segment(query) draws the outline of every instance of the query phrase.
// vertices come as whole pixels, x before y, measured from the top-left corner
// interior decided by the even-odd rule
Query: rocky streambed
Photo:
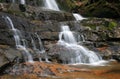
[[[98,18],[94,17],[85,19],[81,21],[75,21],[75,19],[72,14],[67,12],[61,11],[59,11],[61,12],[44,9],[37,7],[30,6],[26,6],[26,10],[25,12],[21,12],[21,11],[18,4],[10,5],[12,4],[1,3],[0,6],[0,58],[0,69],[1,79],[23,79],[21,78],[28,79],[54,79],[52,78],[58,79],[56,78],[65,79],[114,79],[118,79],[119,77],[120,71],[119,67],[120,55],[120,22],[117,20],[105,18]],[[117,60],[111,63],[112,64],[108,64],[105,66],[97,66],[77,65],[65,65],[61,64],[61,60],[58,57],[59,53],[60,52],[58,51],[63,49],[56,45],[56,44],[59,38],[60,26],[61,24],[65,24],[69,25],[71,30],[73,31],[78,43],[90,49],[91,50],[98,52],[102,57],[102,58],[106,60],[114,59]],[[21,38],[25,38],[23,39],[27,41],[28,51],[29,49],[30,53],[35,61],[34,63],[30,63],[24,62],[24,57],[20,50],[17,50],[15,46],[15,41],[13,36],[13,32],[11,31],[6,23],[4,18],[5,16],[9,16],[12,20],[15,28],[16,28],[21,31],[22,35]],[[31,36],[35,41],[36,47],[39,48],[39,41],[36,36],[35,33],[37,33],[41,38],[44,48],[45,46],[46,53],[48,57],[50,62],[49,63],[43,62],[38,62],[39,61],[38,56],[33,49],[33,47],[31,43]],[[82,35],[84,37],[84,41],[80,41],[80,38],[77,37]],[[41,60],[45,61],[45,55],[41,55],[43,59]]]
[[[115,61],[110,61],[112,62],[106,65],[107,66],[103,66],[87,65],[63,65],[56,63],[55,63],[35,62],[31,64],[32,63],[25,63],[17,64],[12,67],[9,67],[5,72],[10,74],[8,74],[4,75],[0,77],[2,79],[24,79],[22,78],[27,79],[95,79],[93,78],[98,79],[114,79],[119,78],[120,72],[120,67],[119,69],[120,64]]]

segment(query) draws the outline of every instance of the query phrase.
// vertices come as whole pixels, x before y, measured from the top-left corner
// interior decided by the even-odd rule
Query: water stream
[[[37,36],[39,43],[39,47],[40,53],[44,54],[45,61],[48,62],[49,62],[47,55],[45,52],[46,52],[43,46],[40,36],[36,33],[34,34]],[[41,61],[41,58],[38,59]]]
[[[25,0],[20,0],[20,4],[26,5],[24,4],[26,4]]]
[[[89,49],[86,48],[81,45],[78,45],[76,40],[73,34],[70,30],[69,26],[67,25],[62,25],[61,27],[61,31],[59,35],[59,39],[58,44],[63,46],[68,49],[69,55],[67,56],[65,61],[63,60],[64,63],[71,64],[87,63],[92,63],[97,62],[101,60],[101,57],[94,52],[89,50]],[[67,58],[68,60],[66,63]]]
[[[82,20],[85,19],[85,18],[81,16],[81,15],[77,13],[73,13],[74,18],[75,16],[76,21]]]
[[[13,35],[15,40],[16,48],[22,51],[26,62],[32,62],[33,64],[33,60],[32,56],[27,49],[27,47],[25,43],[25,39],[22,38],[21,40],[21,37],[22,35],[20,31],[14,27],[12,20],[11,21],[10,17],[7,16],[5,17],[4,18],[10,30],[11,29],[13,33]],[[23,46],[22,44],[23,42]],[[22,42],[21,43],[21,41],[22,41]]]
[[[44,0],[44,4],[47,9],[56,10],[56,11],[60,11],[60,10],[55,0]]]

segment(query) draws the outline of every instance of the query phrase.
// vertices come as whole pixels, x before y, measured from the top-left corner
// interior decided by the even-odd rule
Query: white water
[[[40,36],[36,33],[35,33],[38,39],[39,43],[39,48],[41,52],[41,53],[45,53],[45,50],[42,43]]]
[[[18,49],[23,51],[24,57],[26,62],[34,63],[32,56],[29,52],[26,47],[22,45],[18,45]],[[27,55],[27,59],[26,57]]]
[[[77,43],[72,33],[67,25],[63,27],[62,25],[61,30],[63,32],[60,32],[59,39],[59,41],[62,41],[64,37],[64,41],[67,43],[72,44],[77,44]]]
[[[26,5],[24,4],[26,4],[25,0],[20,0],[20,4]]]
[[[40,49],[40,53],[44,53],[45,56],[45,61],[48,62],[49,62],[47,55],[45,53],[46,52],[43,46],[40,36],[36,33],[35,33],[38,39],[40,48],[38,49]],[[39,59],[40,61],[42,60],[40,59]]]
[[[79,42],[85,42],[85,38],[84,35],[80,34],[82,35],[78,35],[77,38],[77,42],[81,43]]]
[[[28,62],[33,62],[33,59],[31,55],[27,49],[26,46],[25,41],[22,40],[24,45],[21,44],[20,34],[21,35],[22,35],[19,30],[15,28],[11,19],[9,18],[11,17],[6,16],[5,18],[4,16],[6,23],[7,23],[9,28],[13,31],[14,35],[15,42],[16,44],[16,48],[23,51],[24,55],[28,57],[27,58],[25,57],[26,58],[25,61]]]
[[[40,56],[41,53],[44,53],[42,52],[38,49],[37,48],[35,44],[35,42],[33,38],[31,36],[31,40],[33,48],[38,55],[40,63],[41,61],[42,63],[42,60]]]
[[[53,10],[60,11],[60,10],[55,0],[44,0],[44,4],[46,8]]]
[[[20,31],[14,28],[14,26],[11,19],[7,16],[6,18],[5,16],[5,19],[9,27],[14,33],[14,37],[16,45],[17,49],[20,44],[21,46],[20,37]]]
[[[58,44],[61,45],[65,46],[65,48],[70,49],[70,50],[69,52],[68,50],[69,54],[72,54],[67,56],[69,57],[65,59],[70,59],[66,62],[65,60],[64,63],[71,64],[87,63],[92,63],[97,62],[101,60],[101,56],[100,58],[95,52],[91,51],[88,49],[80,45],[77,45],[77,43],[74,36],[70,30],[69,26],[65,25],[61,26],[61,28],[62,30],[59,35],[59,39]],[[73,50],[74,52],[74,56],[73,53],[71,53],[72,51],[71,50]]]
[[[35,42],[31,36],[31,42],[34,50],[37,50],[37,48],[35,44]]]
[[[81,15],[77,13],[73,13],[73,15],[77,21],[85,19],[85,18],[81,16]]]

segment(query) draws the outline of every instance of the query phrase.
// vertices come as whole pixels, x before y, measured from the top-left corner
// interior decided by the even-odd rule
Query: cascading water
[[[85,19],[85,18],[81,16],[81,15],[77,13],[73,13],[73,15],[77,21]]]
[[[14,32],[14,37],[16,45],[17,49],[20,44],[21,46],[20,37],[20,31],[17,29],[15,29],[11,19],[7,16],[5,18],[4,16],[6,23],[7,23],[9,28]]]
[[[46,8],[53,10],[60,11],[60,10],[55,0],[44,0],[44,4]]]
[[[39,56],[40,56],[41,53],[39,49],[36,48],[38,47],[36,47],[34,39],[31,37],[31,41],[33,48],[38,55]],[[42,61],[41,57],[39,57],[39,61],[42,62]]]
[[[85,38],[83,34],[79,34],[81,35],[77,35],[76,39],[77,37],[76,41],[77,39],[77,42],[82,43],[80,42],[85,42]]]
[[[34,50],[37,50],[37,48],[35,44],[35,42],[32,37],[31,35],[31,42]]]
[[[81,15],[77,13],[73,13],[73,15],[76,20],[76,21],[80,21],[84,19],[87,19],[81,16]],[[85,42],[85,39],[83,35],[79,35],[78,39],[79,39],[83,42]]]
[[[20,0],[20,4],[26,5],[24,4],[26,4],[25,0]]]
[[[9,28],[13,31],[14,35],[13,35],[15,40],[16,46],[17,49],[22,50],[24,55],[25,55],[24,58],[25,56],[25,61],[30,62],[34,63],[33,62],[33,59],[31,54],[29,52],[26,47],[25,41],[24,41],[20,39],[20,35],[22,35],[19,30],[15,28],[11,19],[9,19],[11,18],[7,16],[3,18],[5,19],[5,20],[8,25]],[[25,45],[22,45],[21,41],[23,41],[23,44]],[[26,57],[27,55],[27,59]]]
[[[48,62],[49,62],[47,55],[45,53],[46,52],[43,46],[40,36],[36,33],[35,33],[37,37],[39,42],[40,48],[39,47],[40,53],[41,53],[43,54],[44,52],[45,57],[45,61]]]
[[[77,43],[71,31],[70,32],[70,28],[67,26],[63,26],[65,27],[61,27],[62,32],[60,33],[59,37],[59,41],[62,41],[63,39],[61,38],[65,38],[64,39],[65,42],[71,44],[77,44]]]
[[[35,33],[38,39],[39,43],[39,48],[41,52],[41,53],[45,53],[45,50],[42,43],[40,36],[36,33]]]
[[[62,62],[69,64],[85,63],[93,63],[98,61],[101,60],[101,56],[100,58],[95,52],[91,51],[88,49],[80,45],[78,45],[73,34],[70,30],[69,26],[65,25],[63,25],[62,27],[61,25],[62,32],[60,32],[59,37],[59,39],[58,44],[64,46],[65,46],[66,50],[67,48],[69,53],[68,57],[65,58],[66,60]],[[68,60],[66,63],[67,58]]]

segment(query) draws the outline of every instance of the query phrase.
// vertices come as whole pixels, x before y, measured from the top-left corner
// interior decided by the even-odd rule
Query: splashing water
[[[49,62],[47,55],[45,53],[46,52],[43,46],[40,36],[36,33],[35,33],[37,37],[39,42],[40,48],[39,48],[41,53],[43,54],[44,52],[45,55],[45,61],[48,62]],[[40,60],[41,62],[41,59]]]
[[[77,64],[82,63],[93,63],[101,60],[101,57],[96,54],[95,52],[91,51],[88,49],[80,45],[77,45],[76,39],[75,38],[73,34],[70,30],[69,26],[65,25],[63,25],[62,27],[61,25],[62,32],[60,32],[59,37],[59,39],[58,44],[64,46],[68,51],[69,52],[65,52],[64,55],[62,55],[63,61],[63,63],[68,64],[76,64],[79,63]],[[65,58],[63,58],[64,57],[65,55]],[[68,54],[65,54],[66,53]]]
[[[13,31],[14,35],[13,35],[15,40],[16,46],[17,49],[22,50],[24,55],[25,59],[26,62],[30,62],[33,63],[33,59],[31,54],[29,52],[26,47],[25,41],[22,40],[24,45],[21,44],[21,41],[20,36],[22,35],[19,30],[15,28],[11,19],[9,19],[11,18],[7,16],[3,18],[5,19],[5,20],[8,25],[9,28]],[[26,59],[26,57],[27,57],[27,58]]]
[[[85,19],[85,18],[81,16],[81,15],[77,13],[73,13],[73,15],[76,20],[77,21]]]
[[[44,0],[44,4],[46,8],[53,10],[60,11],[60,10],[55,0]]]
[[[34,39],[31,37],[31,41],[33,48],[38,55],[40,63],[41,61],[42,63],[42,60],[40,56],[41,52],[38,48],[37,50],[37,47],[36,47]],[[42,53],[43,53],[43,52],[42,51]]]
[[[39,42],[39,48],[40,46],[39,50],[40,48],[41,53],[45,53],[45,50],[42,43],[40,36],[36,33],[35,33],[37,37]]]
[[[62,32],[60,32],[59,39],[59,41],[62,41],[64,39],[65,42],[71,44],[77,44],[77,43],[72,33],[67,25],[66,26],[62,27],[64,26],[61,27]]]
[[[20,0],[20,4],[26,5],[24,4],[26,4],[25,0]]]

